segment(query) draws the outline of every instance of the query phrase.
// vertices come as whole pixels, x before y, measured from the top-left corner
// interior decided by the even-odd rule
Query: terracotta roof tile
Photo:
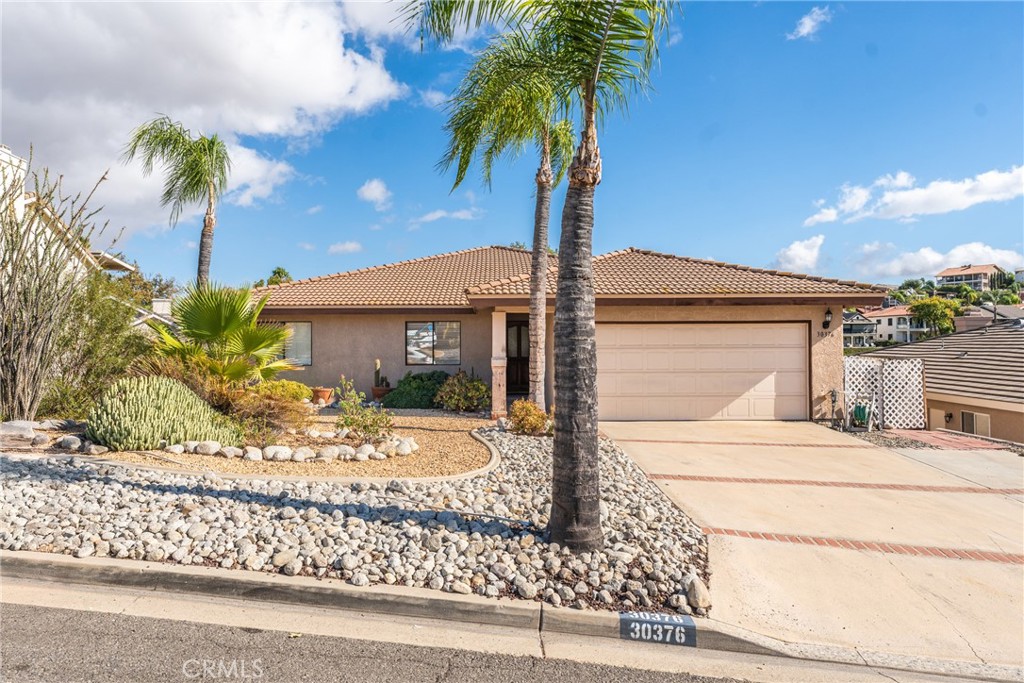
[[[994,264],[968,265],[953,267],[945,269],[937,274],[937,277],[948,277],[958,275],[968,275],[989,273],[990,274],[1001,271],[1001,268]]]
[[[698,296],[779,294],[783,295],[816,294],[884,294],[885,290],[876,286],[860,283],[672,255],[632,248],[595,257],[593,264],[596,295],[655,295]],[[469,296],[494,296],[529,295],[529,277],[528,273],[517,277],[494,281],[468,288]],[[555,292],[554,278],[549,278],[549,295]]]
[[[531,252],[509,247],[492,246],[465,250],[346,272],[306,279],[255,289],[257,295],[270,295],[266,308],[409,307],[470,307],[465,291],[472,285],[530,272]]]

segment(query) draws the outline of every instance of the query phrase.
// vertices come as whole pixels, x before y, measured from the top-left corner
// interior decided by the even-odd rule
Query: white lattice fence
[[[925,429],[924,372],[924,362],[920,359],[888,359],[860,356],[852,356],[844,359],[845,373],[846,409],[848,415],[857,395],[877,395],[879,421],[884,428],[905,429]]]

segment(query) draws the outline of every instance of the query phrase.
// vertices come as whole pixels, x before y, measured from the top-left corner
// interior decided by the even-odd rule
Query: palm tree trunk
[[[208,284],[212,252],[215,223],[216,197],[214,185],[210,183],[208,198],[208,205],[201,234],[197,275],[197,281],[200,286]]]
[[[530,400],[543,410],[546,410],[545,391],[545,356],[548,253],[548,229],[553,178],[547,141],[545,141],[542,160],[536,175],[536,198],[531,275],[529,334],[530,342],[529,358]]]
[[[555,310],[555,390],[557,401],[553,450],[552,505],[550,524],[550,540],[578,551],[594,550],[603,546],[603,535],[600,523],[600,490],[596,379],[595,303],[592,266],[592,239],[594,223],[594,194],[601,175],[601,165],[592,106],[585,115],[585,128],[581,142],[569,170],[569,186],[562,215],[558,280]]]

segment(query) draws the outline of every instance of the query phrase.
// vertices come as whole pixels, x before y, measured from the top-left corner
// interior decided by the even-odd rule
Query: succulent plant
[[[142,450],[158,448],[166,444],[181,443],[188,440],[214,440],[226,445],[238,446],[242,440],[242,430],[226,417],[217,412],[186,386],[177,380],[158,376],[124,378],[111,385],[97,403],[88,417],[87,438],[114,450]]]

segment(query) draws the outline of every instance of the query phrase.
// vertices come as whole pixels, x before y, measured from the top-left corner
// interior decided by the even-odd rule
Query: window
[[[990,428],[990,415],[979,413],[963,411],[961,415],[962,419],[962,431],[966,433],[989,437],[991,435]]]
[[[406,365],[459,365],[461,361],[461,322],[406,322]]]
[[[287,322],[283,325],[292,332],[285,344],[284,357],[299,366],[312,366],[312,355],[311,322]]]
[[[888,318],[887,324],[890,326],[894,325],[893,324],[893,318]]]

